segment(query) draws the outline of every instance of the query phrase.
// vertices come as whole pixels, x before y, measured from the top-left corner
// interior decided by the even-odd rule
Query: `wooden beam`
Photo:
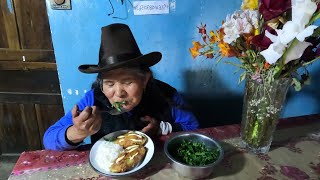
[[[0,70],[14,70],[31,71],[29,70],[38,71],[56,71],[57,69],[57,67],[55,63],[39,62],[27,62],[9,61],[0,61]]]
[[[60,87],[59,82],[58,75],[56,71],[9,71],[1,70],[0,73],[0,92],[8,92],[12,93],[13,92],[25,94],[33,94],[37,93],[44,94],[60,93]]]
[[[61,94],[48,94],[50,93],[44,94],[33,94],[27,93],[23,94],[19,93],[1,93],[0,91],[0,105],[1,103],[8,104],[33,104],[52,105],[62,105],[62,103]]]
[[[54,50],[37,50],[33,49],[29,50],[14,50],[4,49],[0,49],[0,61],[15,61],[38,62],[55,62]]]

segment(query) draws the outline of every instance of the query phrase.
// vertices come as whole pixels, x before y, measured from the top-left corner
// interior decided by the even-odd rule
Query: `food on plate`
[[[147,164],[150,160],[154,152],[154,145],[151,139],[146,135],[138,131],[129,131],[121,130],[109,134],[105,136],[95,143],[90,151],[90,157],[89,155],[90,164],[93,168],[93,169],[102,174],[108,176],[113,176],[118,177],[129,174],[140,169]]]
[[[138,165],[143,159],[145,156],[146,152],[146,148],[142,145],[132,145],[127,147],[126,147],[124,151],[123,152],[119,154],[118,158],[116,158],[110,168],[110,171],[115,173],[119,173],[128,171],[132,169]]]
[[[135,131],[130,131],[126,133],[126,134],[118,136],[115,141],[115,143],[126,148],[133,145],[139,145],[143,146],[146,143],[147,139],[144,135],[133,132]]]
[[[98,166],[102,168],[102,169],[106,169],[109,170],[115,159],[124,151],[123,147],[113,142],[109,141],[103,141],[105,142],[101,143],[98,149],[95,158],[96,163],[97,161]]]

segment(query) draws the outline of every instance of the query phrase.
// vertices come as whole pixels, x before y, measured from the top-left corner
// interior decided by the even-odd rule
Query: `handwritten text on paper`
[[[169,12],[169,1],[167,0],[162,0],[160,1],[134,1],[133,3],[133,7],[134,15],[138,15],[155,14],[168,14]]]

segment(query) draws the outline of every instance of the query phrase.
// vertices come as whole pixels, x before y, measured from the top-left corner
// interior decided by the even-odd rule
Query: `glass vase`
[[[282,107],[285,100],[288,89],[291,83],[291,78],[285,78],[273,81],[269,83],[267,82],[259,82],[250,78],[247,78],[246,81],[244,98],[243,105],[243,109],[241,125],[241,146],[250,152],[257,154],[263,154],[268,152],[272,141],[274,131],[275,131],[281,112]]]

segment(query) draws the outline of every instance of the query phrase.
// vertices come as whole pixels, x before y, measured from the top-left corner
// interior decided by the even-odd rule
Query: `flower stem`
[[[313,63],[314,62],[320,59],[320,56],[308,62],[302,64],[304,65],[301,66],[306,66]]]
[[[285,52],[280,60],[278,67],[278,69],[277,67],[274,75],[274,78],[277,79],[279,78],[281,74],[285,64],[285,60],[288,54],[294,46],[296,46],[298,43],[299,42],[298,39],[295,38],[289,46],[287,50]]]

